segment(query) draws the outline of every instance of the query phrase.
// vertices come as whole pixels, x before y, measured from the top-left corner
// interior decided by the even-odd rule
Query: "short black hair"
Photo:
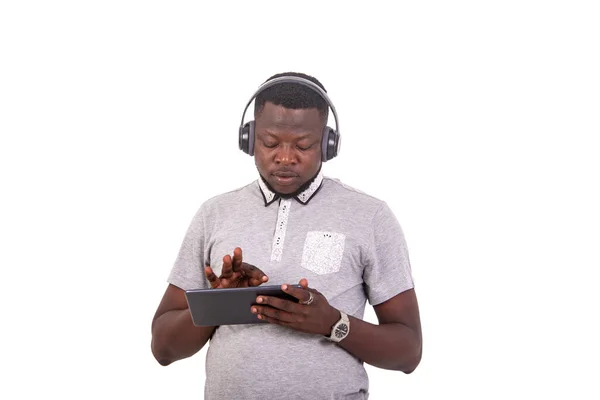
[[[313,89],[302,84],[290,82],[284,82],[271,86],[260,93],[255,97],[254,112],[255,116],[261,111],[267,101],[276,105],[280,105],[286,108],[293,109],[297,109],[316,108],[327,121],[329,107],[325,99],[317,92]],[[325,87],[315,78],[304,73],[292,72],[274,74],[264,82],[280,77],[290,76],[303,78],[314,83],[326,92]]]

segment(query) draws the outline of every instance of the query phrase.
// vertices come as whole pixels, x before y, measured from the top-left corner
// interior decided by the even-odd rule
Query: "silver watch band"
[[[332,330],[328,339],[334,342],[339,342],[345,338],[349,334],[350,328],[350,322],[348,317],[346,313],[340,311],[341,317],[333,326]]]

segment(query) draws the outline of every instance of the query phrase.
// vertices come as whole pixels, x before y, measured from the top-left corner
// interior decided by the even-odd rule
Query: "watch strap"
[[[339,342],[345,338],[349,334],[350,328],[350,322],[348,317],[346,313],[340,311],[341,316],[339,320],[333,325],[330,335],[328,338],[331,341],[335,342]]]

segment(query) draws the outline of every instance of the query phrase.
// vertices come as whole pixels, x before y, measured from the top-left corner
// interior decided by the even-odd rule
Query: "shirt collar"
[[[303,204],[307,204],[312,198],[317,193],[321,186],[323,181],[323,175],[321,171],[320,171],[310,185],[303,191],[297,194],[294,198],[299,202]],[[265,207],[268,206],[281,197],[278,194],[270,190],[265,183],[260,175],[257,181],[263,197],[265,203]]]

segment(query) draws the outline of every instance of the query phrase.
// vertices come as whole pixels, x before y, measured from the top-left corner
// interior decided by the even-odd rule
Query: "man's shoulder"
[[[244,185],[225,192],[220,193],[212,196],[203,201],[201,205],[201,209],[211,210],[217,207],[226,207],[230,205],[240,204],[240,202],[245,200],[245,197],[252,195],[252,191],[256,189],[256,180],[251,182]]]
[[[344,182],[338,178],[326,176],[324,179],[333,191],[338,195],[346,197],[353,197],[361,203],[367,203],[379,206],[386,202],[385,201],[375,196],[357,188]]]

